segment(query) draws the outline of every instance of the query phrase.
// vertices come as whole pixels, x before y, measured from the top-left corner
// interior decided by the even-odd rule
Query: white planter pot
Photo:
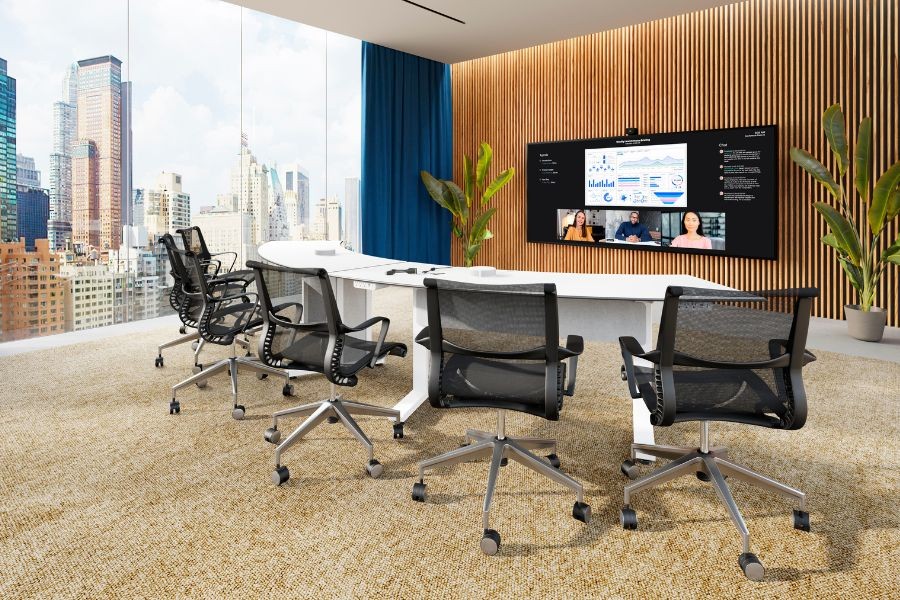
[[[882,338],[886,324],[886,313],[884,309],[877,307],[871,307],[870,311],[866,312],[859,309],[859,305],[845,305],[845,314],[848,325],[848,333],[854,338],[865,341],[880,342]]]

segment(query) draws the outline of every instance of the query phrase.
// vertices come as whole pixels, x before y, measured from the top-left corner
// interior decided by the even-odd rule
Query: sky
[[[257,160],[282,172],[286,166],[300,164],[310,175],[310,199],[332,196],[344,197],[345,178],[359,176],[361,135],[360,41],[216,0],[93,0],[87,3],[58,0],[0,0],[0,57],[8,61],[8,74],[17,80],[17,152],[34,158],[42,176],[42,187],[48,187],[52,129],[52,103],[60,99],[62,78],[69,64],[81,59],[110,54],[122,60],[122,79],[133,81],[133,187],[152,187],[161,171],[181,173],[184,191],[191,195],[192,212],[215,203],[216,195],[230,190],[230,170],[238,161],[241,129],[247,134],[250,148]]]

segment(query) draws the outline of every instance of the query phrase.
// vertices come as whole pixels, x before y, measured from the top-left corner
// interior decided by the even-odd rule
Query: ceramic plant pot
[[[848,325],[848,333],[854,338],[865,341],[878,342],[882,339],[886,323],[886,313],[884,309],[877,307],[872,307],[868,312],[860,310],[859,305],[845,305],[845,314]]]

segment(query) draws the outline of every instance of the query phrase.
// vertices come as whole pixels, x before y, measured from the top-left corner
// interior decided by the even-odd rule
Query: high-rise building
[[[309,199],[309,179],[303,168],[299,165],[292,165],[285,170],[285,206],[289,226],[301,225],[304,229],[308,229],[310,208]]]
[[[25,240],[8,243],[0,243],[0,323],[0,341],[8,341],[65,332],[65,282],[60,279],[60,268],[58,256],[52,252],[46,239],[37,239],[35,252],[26,251]]]
[[[49,190],[33,187],[18,185],[17,190],[17,227],[19,238],[25,240],[26,251],[36,251],[36,239],[47,239],[47,227],[49,216]]]
[[[134,188],[132,195],[133,225],[136,227],[145,227],[145,213],[144,188]]]
[[[270,180],[268,189],[269,227],[267,241],[287,240],[290,239],[290,229],[285,209],[284,198],[284,194],[278,177],[277,168],[273,167],[269,171]]]
[[[16,177],[17,172],[16,157],[16,80],[8,76],[6,60],[0,58],[0,242],[15,242],[17,238],[17,200]]]
[[[180,174],[163,172],[158,176],[155,188],[151,189],[145,189],[143,194],[144,214],[143,221],[147,231],[148,239],[154,240],[166,233],[174,234],[177,229],[190,227],[191,223],[190,208],[190,195],[182,191],[182,178]]]
[[[121,83],[121,100],[122,104],[121,117],[121,172],[122,176],[121,189],[122,223],[128,225],[133,225],[134,215],[132,188],[132,165],[133,159],[132,136],[132,86],[131,82],[126,81]]]
[[[33,157],[29,157],[21,154],[16,154],[16,182],[17,186],[22,186],[32,188],[41,188],[41,176],[40,171],[36,169],[35,161]]]
[[[234,211],[230,211],[220,206],[210,211],[194,215],[193,220],[193,225],[199,226],[203,233],[205,242],[211,252],[236,252],[238,256],[236,265],[245,265],[247,260],[255,260],[259,258],[255,246],[249,243],[251,222],[249,214]]]
[[[335,196],[327,199],[326,206],[326,240],[337,241],[342,239],[343,230],[342,232],[341,205],[339,199]]]
[[[104,251],[119,248],[122,222],[123,174],[122,122],[123,116],[121,70],[121,61],[112,55],[78,61],[77,132],[77,141],[74,152],[73,181],[73,241],[95,246]],[[87,161],[91,165],[78,165],[78,161]]]
[[[66,240],[72,237],[72,154],[77,132],[76,110],[77,94],[77,63],[72,63],[63,78],[61,101],[54,102],[52,115],[53,123],[49,178],[50,198],[50,219],[48,223],[48,234],[52,250],[65,250]]]
[[[268,218],[269,187],[268,168],[263,164],[258,162],[242,139],[240,162],[231,172],[231,193],[238,198],[239,211],[250,215],[250,236],[249,243],[255,246],[267,241],[269,229]]]
[[[65,282],[67,291],[64,306],[67,331],[77,331],[115,324],[114,313],[115,280],[124,276],[112,273],[106,265],[67,264],[61,267],[61,275]]]
[[[348,248],[361,253],[360,211],[359,178],[345,178],[345,197],[343,211],[344,240]]]

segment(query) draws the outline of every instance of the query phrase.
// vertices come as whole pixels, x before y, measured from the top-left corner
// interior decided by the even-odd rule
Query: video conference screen
[[[762,126],[529,144],[527,152],[527,237],[529,242],[600,246],[769,259],[776,259],[777,211],[777,151],[775,126]]]

